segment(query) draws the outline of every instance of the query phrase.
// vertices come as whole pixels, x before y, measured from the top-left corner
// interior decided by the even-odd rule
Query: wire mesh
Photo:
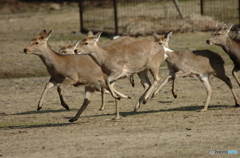
[[[196,31],[210,31],[215,27],[217,23],[224,21],[225,22],[230,22],[235,24],[239,24],[239,19],[238,0],[178,0],[178,5],[175,5],[174,0],[115,0],[117,4],[117,19],[114,19],[114,0],[82,0],[82,22],[81,31],[102,31],[106,33],[113,34],[145,35],[149,34],[153,31],[160,33],[164,33],[170,30],[183,32]]]

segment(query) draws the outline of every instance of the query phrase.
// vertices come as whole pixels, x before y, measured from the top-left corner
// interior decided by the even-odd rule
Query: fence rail
[[[240,14],[239,10],[240,0],[93,0],[79,0],[80,16],[80,29],[82,33],[91,30],[95,32],[100,31],[109,34],[121,35],[125,34],[134,35],[146,35],[153,31],[160,33],[164,33],[170,30],[183,32],[196,31],[209,31],[213,29],[219,21],[230,22],[235,24],[239,24],[239,18]]]

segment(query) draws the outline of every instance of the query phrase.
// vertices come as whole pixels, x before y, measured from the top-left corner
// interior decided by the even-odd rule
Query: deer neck
[[[58,54],[54,51],[51,48],[48,44],[46,46],[42,48],[41,52],[42,52],[39,56],[43,62],[44,64],[47,68],[50,74],[51,74],[50,70],[52,70],[55,66],[57,63]]]
[[[225,44],[221,46],[223,49],[230,57],[231,58],[236,56],[238,51],[239,51],[240,47],[240,44],[237,42],[233,40],[229,37],[228,37]]]
[[[89,54],[92,58],[99,66],[103,66],[106,60],[107,55],[107,51],[98,46],[97,49],[92,50],[90,54]]]

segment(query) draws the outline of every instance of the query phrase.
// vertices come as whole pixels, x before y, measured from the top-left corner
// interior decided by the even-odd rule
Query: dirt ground
[[[135,76],[136,83],[135,87],[131,87],[128,79],[123,79],[117,82],[118,89],[125,94],[129,95],[133,99],[122,99],[120,103],[121,119],[117,121],[112,120],[115,113],[115,107],[113,97],[106,95],[106,107],[104,111],[99,111],[101,99],[100,93],[96,92],[91,103],[83,113],[79,120],[73,123],[67,121],[76,114],[83,101],[83,87],[70,87],[64,92],[64,97],[70,108],[69,112],[61,107],[56,88],[52,88],[47,94],[42,111],[37,111],[37,104],[43,89],[49,78],[42,62],[37,56],[21,53],[24,47],[28,45],[29,41],[43,29],[53,30],[49,43],[56,51],[70,39],[76,40],[83,38],[85,34],[72,34],[71,31],[77,31],[79,27],[78,18],[78,8],[73,6],[71,8],[67,7],[61,10],[51,11],[40,9],[36,11],[16,14],[1,14],[0,23],[0,73],[1,77],[0,82],[0,157],[15,158],[34,158],[47,157],[51,158],[120,157],[175,157],[213,157],[210,153],[210,149],[221,150],[240,150],[240,120],[240,108],[235,108],[233,98],[227,86],[221,81],[211,76],[211,82],[213,86],[213,93],[208,112],[196,112],[203,107],[206,95],[206,90],[198,79],[192,78],[179,78],[177,82],[178,98],[174,99],[171,94],[171,83],[167,84],[155,98],[150,100],[137,112],[133,112],[134,106],[143,89],[139,81]],[[232,66],[224,52],[216,46],[207,46],[204,41],[210,36],[210,32],[194,32],[196,33],[174,34],[172,44],[174,48],[183,49],[207,49],[218,50],[226,61],[226,70],[233,83],[234,89],[240,98],[240,89],[231,75]],[[239,154],[215,154],[214,157],[239,157]],[[164,65],[160,70],[161,80],[167,75],[168,71]],[[99,43],[103,44],[110,40],[103,37]]]

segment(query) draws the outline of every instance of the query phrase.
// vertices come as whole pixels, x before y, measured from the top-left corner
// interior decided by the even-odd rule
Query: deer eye
[[[219,32],[217,35],[221,35]]]
[[[88,45],[88,43],[84,43],[84,45]]]
[[[40,43],[36,42],[34,43],[37,45]]]

